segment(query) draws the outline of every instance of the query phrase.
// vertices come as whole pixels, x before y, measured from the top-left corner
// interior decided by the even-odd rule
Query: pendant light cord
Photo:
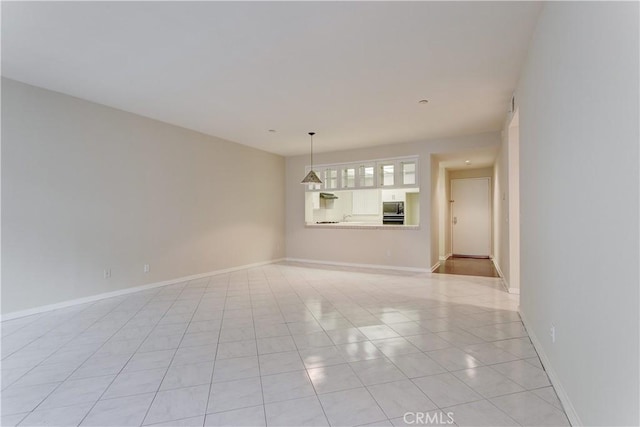
[[[311,138],[311,150],[310,155],[311,171],[313,171],[313,137],[315,134],[315,132],[309,132],[309,134]]]

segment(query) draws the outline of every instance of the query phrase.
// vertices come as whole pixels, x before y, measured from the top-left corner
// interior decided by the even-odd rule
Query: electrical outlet
[[[106,268],[104,271],[104,277],[105,279],[109,279],[111,276],[111,270],[110,268]]]
[[[149,273],[150,271],[150,265],[148,264],[144,264],[144,273]]]
[[[555,326],[553,325],[551,325],[550,332],[551,342],[554,343],[555,343],[556,339],[556,333]]]

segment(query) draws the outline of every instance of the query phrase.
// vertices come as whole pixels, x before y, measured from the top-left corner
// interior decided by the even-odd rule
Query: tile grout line
[[[159,393],[165,378],[170,369],[176,354],[186,334],[196,312],[202,301],[205,292],[204,291],[199,300],[198,303],[192,313],[189,321],[186,326],[178,345],[174,352],[172,357],[162,378],[158,385],[158,387],[152,400],[149,405],[141,422],[140,425],[144,425],[144,423]],[[183,286],[181,293],[177,295],[175,300],[167,310],[163,316],[158,322],[158,324],[171,309],[176,303],[187,288],[188,288],[190,281]],[[208,284],[211,279],[209,278]]]
[[[72,371],[66,379],[61,382],[45,397],[30,411],[27,417],[37,410],[39,406],[55,392],[63,384],[78,370],[82,367],[83,364],[97,353],[108,341],[108,338],[102,345],[98,346],[98,348]],[[97,323],[106,317],[111,313],[119,306],[124,302],[124,298],[120,303],[116,305],[109,311],[92,323],[90,327]],[[111,338],[121,330],[125,326],[123,325],[114,332],[110,337]],[[134,316],[146,305],[146,303],[135,312]],[[26,417],[25,417],[19,422],[22,423]],[[55,352],[48,356],[51,357]],[[71,404],[66,406],[72,406]]]
[[[252,326],[253,326],[256,346],[257,359],[258,365],[258,372],[259,376],[260,386],[262,401],[262,405],[264,421],[266,427],[268,424],[266,409],[266,403],[264,397],[264,389],[262,379],[262,371],[260,361],[260,351],[258,345],[258,338],[255,332],[255,322],[253,302],[252,296],[249,290],[249,298],[251,306]],[[271,289],[269,286],[270,291],[271,293]]]
[[[98,301],[90,303],[90,305],[81,310],[79,310],[75,313],[68,319],[59,322],[50,328],[45,332],[43,334],[36,337],[34,339],[23,346],[6,355],[1,357],[3,359],[7,358],[26,347],[53,330],[65,321],[70,320],[79,315],[90,308],[94,305],[98,303]],[[54,315],[56,311],[51,311],[53,312],[44,313],[32,321],[12,333],[8,334],[7,337],[8,337],[19,331],[32,325],[41,319],[46,319],[46,318]],[[85,331],[83,330],[78,333],[78,335]],[[85,329],[87,329],[92,325],[90,325]],[[3,335],[2,339],[6,338]]]
[[[323,405],[315,385],[311,379],[308,369],[305,364],[304,360],[300,354],[300,351],[297,344],[294,339],[294,344],[297,350],[298,356],[302,362],[304,370],[306,377],[309,381],[314,391],[316,400],[318,403],[328,425],[331,426],[331,423],[327,415],[326,410]],[[296,292],[296,295],[300,296]]]
[[[78,424],[79,427],[84,421],[88,415],[92,412],[95,407],[101,400],[104,395],[136,354],[139,349],[153,332],[160,322],[171,308],[171,305],[158,320],[144,337],[141,341],[139,345],[119,371],[115,375],[112,381],[107,386],[103,391],[98,399],[94,402],[92,406]],[[150,304],[154,296],[158,295],[155,293],[136,313],[136,314],[143,310],[146,306]],[[129,321],[136,315],[134,314],[118,331],[124,328]]]
[[[218,360],[217,355],[220,345],[220,340],[224,323],[224,317],[225,307],[226,307],[231,278],[230,273],[226,278],[225,296],[224,303],[222,309],[222,314],[218,331],[218,338],[216,342],[216,348],[214,356],[214,364],[210,378],[208,395],[207,396],[207,403],[205,407],[205,414],[203,420],[203,427],[206,423],[210,402],[213,398],[212,393],[215,371]]]

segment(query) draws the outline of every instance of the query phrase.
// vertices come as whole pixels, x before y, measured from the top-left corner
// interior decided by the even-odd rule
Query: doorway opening
[[[431,271],[452,274],[451,268],[473,263],[472,261],[452,257],[456,255],[482,257],[486,259],[474,262],[487,265],[487,275],[494,277],[501,277],[500,270],[493,265],[494,245],[494,209],[495,197],[494,193],[495,166],[499,145],[461,152],[441,153],[432,155],[432,200]],[[460,197],[452,195],[457,191],[458,183],[465,181],[475,182],[476,186],[482,186],[484,212],[480,221],[483,225],[481,250],[465,249],[457,239],[464,235],[464,227],[479,219],[475,214],[466,219],[460,209],[465,210],[462,200],[454,201]],[[472,198],[477,191],[471,189]],[[470,272],[476,268],[469,266]],[[497,276],[493,269],[497,269]]]

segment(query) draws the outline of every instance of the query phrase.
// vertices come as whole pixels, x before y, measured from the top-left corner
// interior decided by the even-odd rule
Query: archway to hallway
[[[494,252],[493,237],[494,229],[494,206],[494,166],[499,149],[499,145],[497,140],[495,145],[478,149],[436,154],[432,155],[432,234],[431,238],[432,258],[431,262],[432,272],[498,277],[497,271],[491,259],[485,260],[476,260],[453,258],[453,254],[474,255],[481,255],[492,259]],[[479,252],[456,252],[454,246],[454,234],[452,230],[455,226],[452,190],[452,182],[470,181],[481,180],[488,182],[488,201],[487,237],[490,241],[486,243],[487,249]]]
[[[451,179],[478,176],[490,176],[492,184],[492,233],[491,263],[503,280],[506,290],[513,294],[519,294],[520,286],[520,244],[519,181],[519,115],[517,111],[508,119],[500,142],[496,146],[475,150],[432,154],[432,211],[433,219],[431,224],[433,232],[431,239],[432,256],[431,263],[433,272],[447,270],[443,267],[453,254],[451,232]]]

